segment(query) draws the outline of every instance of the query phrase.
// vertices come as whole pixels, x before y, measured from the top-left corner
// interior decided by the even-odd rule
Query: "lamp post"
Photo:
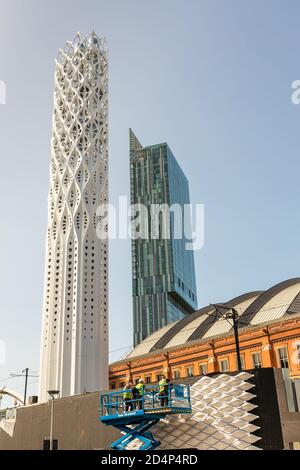
[[[55,396],[57,396],[58,395],[60,391],[58,390],[49,390],[48,393],[50,395],[51,399],[51,407],[50,426],[50,450],[53,450],[53,435],[54,417],[54,402]]]
[[[238,322],[239,316],[236,310],[233,308],[227,315],[226,313],[227,318],[234,320],[233,321],[233,325],[235,340],[237,358],[238,371],[242,371],[242,364],[240,352],[239,338],[238,329]]]
[[[210,304],[215,308],[216,312],[220,314],[220,318],[223,318],[227,320],[227,321],[232,320],[232,325],[231,322],[229,322],[232,326],[234,331],[235,343],[237,359],[237,365],[238,371],[242,371],[242,364],[240,352],[239,338],[238,329],[238,323],[239,317],[238,313],[236,309],[220,305]],[[223,309],[227,311],[223,313],[218,309]]]

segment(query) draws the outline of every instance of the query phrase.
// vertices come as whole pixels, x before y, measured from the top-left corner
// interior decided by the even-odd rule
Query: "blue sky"
[[[1,205],[0,257],[0,339],[6,343],[6,363],[0,365],[0,386],[8,375],[27,367],[38,371],[42,310],[43,284],[54,70],[54,59],[58,50],[79,31],[86,34],[95,29],[98,35],[107,37],[110,54],[110,201],[115,202],[119,195],[129,194],[128,131],[130,126],[144,145],[167,141],[189,180],[192,202],[205,204],[205,246],[195,254],[199,307],[211,302],[224,301],[247,291],[266,288],[276,283],[299,274],[300,257],[299,174],[300,107],[291,103],[291,82],[300,78],[299,29],[300,4],[296,1],[260,0],[138,0],[83,1],[0,0],[0,79],[6,82],[8,103],[0,105]],[[110,350],[125,348],[111,355],[112,360],[118,359],[132,342],[131,266],[129,241],[112,241],[110,247]],[[6,382],[21,391],[23,387],[21,378]],[[31,394],[35,391],[36,383],[31,385]]]

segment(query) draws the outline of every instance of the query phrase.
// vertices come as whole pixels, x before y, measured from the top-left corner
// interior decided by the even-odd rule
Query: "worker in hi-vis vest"
[[[138,409],[142,409],[142,402],[144,390],[144,381],[142,378],[138,380],[138,382],[135,387],[137,391],[137,404],[136,408]]]
[[[132,394],[132,384],[130,380],[128,380],[125,385],[123,391],[123,399],[125,406],[125,412],[131,411],[133,409]]]
[[[162,375],[160,380],[159,383],[159,389],[160,403],[162,407],[168,405],[169,385],[169,380],[164,376],[166,375]]]

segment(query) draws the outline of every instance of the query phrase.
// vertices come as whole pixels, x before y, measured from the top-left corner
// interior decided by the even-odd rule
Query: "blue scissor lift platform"
[[[190,389],[189,385],[178,385],[168,384],[163,393],[159,391],[158,385],[144,385],[142,397],[123,400],[124,391],[114,391],[100,396],[100,421],[107,425],[113,426],[122,432],[123,436],[111,444],[111,449],[118,450],[126,450],[131,442],[137,439],[141,442],[139,450],[152,450],[159,446],[160,444],[149,431],[151,427],[170,414],[182,414],[191,413]]]

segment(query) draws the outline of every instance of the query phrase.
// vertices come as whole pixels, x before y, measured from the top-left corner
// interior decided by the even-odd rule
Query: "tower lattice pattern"
[[[48,203],[48,220],[46,256],[44,304],[41,348],[40,401],[47,400],[47,389],[59,389],[62,397],[86,391],[93,391],[107,387],[108,337],[108,249],[107,240],[98,238],[96,234],[96,227],[107,233],[106,219],[97,218],[96,212],[99,205],[107,203],[108,193],[108,59],[105,41],[93,33],[85,38],[78,34],[73,42],[67,42],[64,50],[60,50],[56,61],[50,187]]]

